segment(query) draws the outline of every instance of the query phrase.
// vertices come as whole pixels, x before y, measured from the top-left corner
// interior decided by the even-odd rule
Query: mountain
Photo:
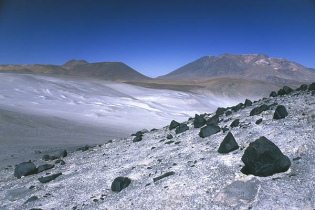
[[[121,62],[107,62],[89,63],[83,60],[71,60],[62,65],[44,65],[40,64],[28,65],[0,65],[0,72],[28,73],[39,74],[45,74],[61,76],[72,76],[88,78],[95,78],[113,81],[130,81],[145,80],[150,79],[125,64]]]
[[[240,55],[224,54],[220,56],[205,56],[182,67],[170,73],[160,77],[157,79],[176,80],[206,80],[210,78],[224,77],[241,78],[252,79],[271,82],[274,83],[280,83],[287,84],[299,82],[311,82],[315,80],[315,72],[295,62],[280,58],[272,58],[265,55],[257,54]]]
[[[176,130],[167,125],[161,129],[137,132],[136,137],[116,138],[97,146],[87,146],[73,152],[68,152],[66,157],[59,152],[39,151],[46,161],[39,157],[28,162],[29,158],[24,159],[22,165],[11,165],[0,168],[0,209],[148,209],[177,209],[181,210],[196,209],[314,209],[315,203],[314,179],[315,175],[315,146],[314,129],[315,125],[314,92],[308,91],[294,91],[286,95],[265,98],[252,103],[247,101],[246,105],[223,108],[223,112],[208,113],[186,120],[180,125],[174,123]],[[206,119],[210,126],[195,127],[196,122],[204,124]],[[17,172],[29,172],[21,177],[16,177]],[[203,136],[207,128],[212,128],[207,135]],[[54,159],[60,157],[63,161]]]

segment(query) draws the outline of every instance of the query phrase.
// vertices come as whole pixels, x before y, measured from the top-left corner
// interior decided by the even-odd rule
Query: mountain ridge
[[[158,77],[158,79],[171,80],[205,80],[211,78],[226,76],[240,77],[262,80],[277,83],[280,79],[284,82],[292,80],[292,81],[309,82],[315,79],[315,72],[313,72],[311,68],[308,68],[298,63],[282,58],[275,58],[260,54],[223,54],[219,56],[204,56],[185,65],[165,75]]]

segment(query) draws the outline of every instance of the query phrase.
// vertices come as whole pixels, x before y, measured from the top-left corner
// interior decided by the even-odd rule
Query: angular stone
[[[278,105],[274,113],[273,118],[274,119],[282,119],[286,117],[287,115],[288,117],[288,113],[286,109],[283,105]]]
[[[220,107],[218,107],[216,111],[216,115],[218,116],[222,115],[225,111],[227,109]]]
[[[57,174],[53,174],[48,176],[38,178],[38,180],[42,183],[46,183],[51,181],[55,179],[61,175],[63,174],[61,173],[55,173]]]
[[[226,136],[221,143],[219,147],[218,152],[223,154],[228,153],[232,151],[237,150],[239,147],[234,137],[230,131]]]
[[[53,164],[44,164],[37,167],[37,173],[39,173],[46,170],[52,169],[54,166]]]
[[[278,95],[286,95],[294,91],[293,90],[293,89],[287,86],[284,86],[283,88],[278,91]]]
[[[258,125],[262,122],[262,120],[264,119],[261,118],[259,119],[254,123]]]
[[[196,114],[194,120],[193,125],[194,123],[194,128],[199,128],[205,125],[206,123],[206,119],[205,121],[204,117],[200,116],[201,115]]]
[[[253,108],[250,113],[250,116],[252,116],[260,114],[264,111],[265,111],[269,109],[269,106],[265,104],[262,105],[258,107]]]
[[[217,115],[215,115],[213,116],[207,120],[206,124],[209,125],[218,125],[219,121],[219,116]]]
[[[170,172],[164,173],[163,175],[153,178],[154,183],[155,182],[160,180],[164,178],[175,174],[176,173],[172,171]]]
[[[269,96],[272,97],[277,97],[277,93],[274,91],[272,91]]]
[[[176,128],[175,133],[177,134],[182,133],[188,130],[189,130],[189,128],[186,124],[182,123]]]
[[[315,82],[311,84],[310,84],[308,88],[309,91],[315,90]]]
[[[246,107],[251,106],[252,106],[252,101],[248,99],[246,99],[244,104],[245,104]]]
[[[180,123],[176,122],[178,121],[172,120],[169,126],[169,130],[170,130],[174,129],[180,125]]]
[[[230,127],[235,127],[239,126],[240,122],[240,120],[239,119],[235,119],[231,124]]]
[[[270,176],[276,173],[279,173],[287,171],[291,165],[291,163],[288,157],[284,155],[276,145],[265,137],[260,137],[260,138],[251,143],[246,149],[242,158],[243,163],[244,162],[245,166],[241,170],[242,173],[247,174],[252,174],[256,176],[260,176],[264,177],[266,176]]]
[[[112,183],[111,188],[111,190],[115,192],[119,192],[121,191],[130,185],[131,181],[131,179],[127,177],[117,177],[117,179],[116,177]]]
[[[20,178],[23,176],[27,176],[30,175],[35,174],[37,173],[37,169],[34,163],[32,162],[23,162],[15,166],[14,175],[15,177]]]
[[[215,125],[208,125],[200,129],[199,135],[202,139],[203,138],[210,136],[219,132],[221,131],[219,130],[221,130],[219,126]]]
[[[168,134],[167,137],[167,139],[172,139],[174,137],[170,134]]]

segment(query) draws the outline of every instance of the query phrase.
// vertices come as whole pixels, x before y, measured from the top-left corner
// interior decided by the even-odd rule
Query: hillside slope
[[[252,79],[276,83],[291,84],[295,82],[311,82],[315,80],[315,72],[308,68],[295,62],[280,58],[273,58],[265,55],[257,54],[234,55],[230,54],[224,54],[219,56],[205,56],[179,68],[178,69],[163,76],[159,77],[159,79],[174,80],[206,80],[210,78],[221,77],[228,77]]]
[[[192,119],[185,122],[189,129],[177,134],[167,126],[159,130],[144,133],[141,141],[133,142],[135,137],[129,137],[122,139],[115,139],[111,142],[98,147],[91,148],[83,152],[79,151],[70,154],[64,158],[65,165],[56,164],[54,168],[47,171],[51,174],[63,173],[52,181],[47,183],[40,183],[37,178],[45,176],[45,172],[16,179],[13,175],[13,168],[1,169],[0,174],[1,179],[0,190],[1,209],[27,209],[34,208],[51,209],[55,208],[64,209],[200,209],[313,209],[315,205],[315,176],[315,140],[314,136],[315,120],[315,93],[308,91],[295,91],[287,95],[266,98],[253,103],[227,114],[220,115],[218,125],[222,128],[226,127],[234,136],[240,148],[226,154],[219,154],[217,150],[223,138],[228,134],[221,131],[206,138],[199,137],[200,128],[194,128]],[[244,153],[244,149],[261,136],[265,136],[275,144],[291,160],[291,166],[288,171],[264,177],[243,174],[240,170],[244,165],[241,159]],[[132,183],[120,192],[112,192],[111,185],[114,179],[119,176],[129,177]],[[283,119],[272,119],[277,105],[283,105],[288,110],[288,115]],[[250,114],[253,109],[264,104],[268,109],[251,117]],[[233,127],[229,126],[235,119],[239,119],[239,125]],[[207,119],[215,115],[213,113],[203,116]],[[44,161],[38,160],[33,161],[37,166]],[[254,123],[259,119],[263,119],[260,124]],[[168,134],[172,134],[173,138],[166,139]]]

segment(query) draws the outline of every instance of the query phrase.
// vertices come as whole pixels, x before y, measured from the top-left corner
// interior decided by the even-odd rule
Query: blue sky
[[[293,60],[309,67],[315,67],[315,0],[174,0],[66,0],[0,0],[0,64],[28,64],[32,63],[61,64],[70,59],[85,59],[90,62],[103,61],[122,61],[139,71],[149,76],[158,76],[169,72],[204,55],[217,55],[225,53],[261,53]]]

